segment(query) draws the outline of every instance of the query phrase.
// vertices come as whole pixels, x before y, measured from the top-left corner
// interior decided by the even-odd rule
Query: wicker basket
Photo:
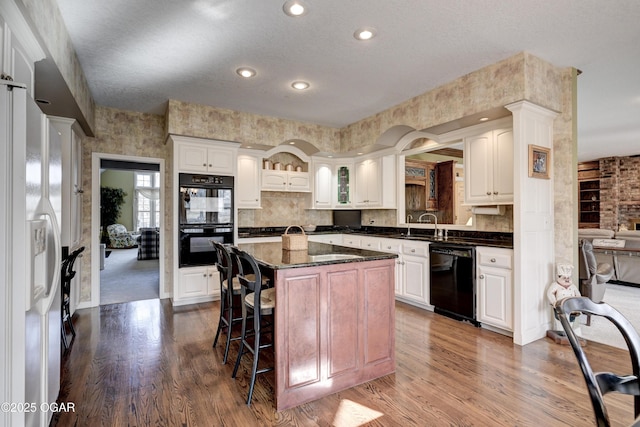
[[[293,225],[286,228],[285,232],[282,236],[282,249],[289,250],[308,250],[308,245],[307,236],[302,228],[302,227]],[[296,227],[301,230],[302,234],[288,234],[288,232],[291,227]]]
[[[289,264],[299,264],[308,262],[308,250],[286,250],[282,249],[282,262]]]

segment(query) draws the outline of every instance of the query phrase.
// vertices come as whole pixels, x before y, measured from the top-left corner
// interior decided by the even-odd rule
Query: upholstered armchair
[[[597,303],[603,301],[606,289],[606,283],[614,276],[614,269],[612,265],[608,263],[599,263],[593,251],[593,244],[588,240],[584,239],[579,242],[580,249],[579,260],[579,277],[580,285],[579,287],[581,295],[587,297]],[[590,325],[590,316],[588,316],[587,325]]]
[[[131,234],[133,233],[128,232],[125,226],[121,224],[114,224],[107,226],[107,231],[110,242],[110,247],[118,249],[135,247],[137,244],[136,238]]]
[[[140,228],[140,235],[138,238],[139,245],[138,246],[138,260],[155,259],[159,259],[159,232],[158,228]]]

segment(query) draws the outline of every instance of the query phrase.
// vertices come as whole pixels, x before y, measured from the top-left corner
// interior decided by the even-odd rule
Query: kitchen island
[[[267,276],[272,278],[276,291],[275,330],[275,354],[276,410],[287,409],[386,375],[395,371],[395,254],[385,253],[310,242],[307,251],[284,251],[280,242],[239,244],[239,248],[253,255]]]

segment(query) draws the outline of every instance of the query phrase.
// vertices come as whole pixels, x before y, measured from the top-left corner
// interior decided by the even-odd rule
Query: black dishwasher
[[[459,320],[467,321],[477,326],[475,306],[475,248],[471,246],[465,246],[436,242],[429,245],[430,258],[430,302],[434,307],[434,312]]]

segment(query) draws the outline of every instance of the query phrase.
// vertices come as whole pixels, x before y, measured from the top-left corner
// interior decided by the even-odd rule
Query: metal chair
[[[70,308],[71,281],[75,276],[76,272],[74,269],[75,260],[79,257],[86,247],[82,246],[67,256],[63,261],[61,267],[61,290],[62,294],[61,313],[62,320],[61,323],[61,332],[62,342],[66,351],[68,351],[70,344],[67,340],[66,328],[68,327],[72,335],[72,341],[76,338],[76,332],[72,320]]]
[[[609,426],[610,424],[603,396],[610,392],[617,392],[634,396],[634,418],[640,418],[640,338],[637,332],[626,318],[611,306],[603,302],[597,303],[586,297],[570,297],[557,302],[554,308],[569,340],[584,376],[598,426]],[[594,373],[579,342],[578,338],[571,326],[569,319],[572,313],[578,312],[596,316],[605,317],[614,324],[623,336],[628,347],[631,360],[633,375],[620,375],[608,372]]]
[[[242,312],[242,338],[232,377],[235,378],[243,355],[252,352],[253,359],[247,403],[250,406],[257,374],[274,370],[273,366],[258,369],[260,351],[269,348],[273,349],[274,339],[274,328],[273,315],[275,311],[275,288],[262,289],[262,275],[256,260],[249,254],[232,246],[232,254],[236,259],[239,271],[238,278],[241,284]]]

